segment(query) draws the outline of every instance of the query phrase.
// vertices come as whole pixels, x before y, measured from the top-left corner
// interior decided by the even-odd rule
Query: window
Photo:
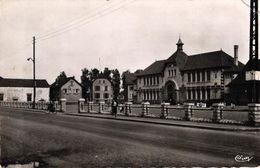
[[[178,75],[177,74],[177,72],[175,68],[174,70],[174,76]]]
[[[95,86],[95,91],[100,91],[100,86]]]
[[[1,93],[0,96],[0,101],[3,101],[4,99],[4,94]]]
[[[191,100],[191,90],[188,90],[188,100]]]
[[[157,84],[159,84],[159,76],[157,76]]]
[[[197,93],[197,99],[200,100],[201,98],[200,94],[200,90],[198,88]]]
[[[101,80],[98,80],[98,83],[101,84]]]
[[[31,102],[32,100],[32,95],[33,94],[29,93],[27,95],[27,102]]]
[[[105,91],[108,91],[108,86],[105,86]]]
[[[195,72],[193,72],[192,75],[192,82],[195,82]]]
[[[108,93],[104,93],[104,98],[107,98],[105,99],[109,98],[109,94]]]
[[[95,93],[95,98],[98,98],[96,99],[100,98],[100,94],[99,93]]]
[[[210,71],[207,71],[207,81],[210,81]]]
[[[168,76],[170,76],[170,72],[171,73],[169,69],[168,71]]]
[[[68,92],[67,89],[63,89],[63,93],[67,94],[66,93]]]
[[[103,80],[103,84],[105,84],[105,80]]]
[[[14,101],[18,101],[18,97],[16,96],[15,96],[11,99]]]
[[[204,83],[205,79],[205,71],[202,71],[202,80]]]
[[[205,89],[202,89],[202,100],[205,100],[205,95],[206,97],[205,93]]]
[[[191,73],[186,74],[188,75],[188,82],[191,82]]]
[[[197,82],[200,82],[200,72],[197,72]]]
[[[79,93],[79,89],[77,89],[76,88],[75,93]]]
[[[192,89],[193,100],[197,99],[196,98],[196,95],[194,94],[196,94],[194,89],[193,91]]]
[[[207,98],[209,101],[210,97],[210,89],[208,88],[206,92],[207,92]]]

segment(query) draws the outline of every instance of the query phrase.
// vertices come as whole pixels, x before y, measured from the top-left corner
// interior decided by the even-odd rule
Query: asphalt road
[[[201,166],[205,167],[214,166],[250,166],[254,167],[260,164],[260,136],[259,132],[231,132],[208,130],[149,124],[105,119],[101,119],[82,117],[67,116],[60,114],[48,114],[24,111],[20,110],[4,110],[0,108],[0,120],[1,164],[39,162],[41,167],[146,167]],[[252,159],[247,162],[237,162],[248,158]],[[238,161],[234,161],[236,156]]]

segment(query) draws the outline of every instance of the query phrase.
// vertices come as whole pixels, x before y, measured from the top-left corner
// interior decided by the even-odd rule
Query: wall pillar
[[[105,102],[101,101],[100,103],[99,101],[99,111],[97,111],[101,114],[103,112],[104,108]]]
[[[60,105],[61,103],[60,111],[62,112],[66,112],[66,100],[67,99],[63,98],[61,99],[60,100]]]
[[[141,116],[144,117],[148,116],[149,114],[149,109],[150,103],[148,102],[143,102],[142,105],[142,112]]]
[[[161,117],[159,118],[168,118],[168,114],[169,110],[168,112],[170,104],[171,103],[161,103]]]
[[[88,111],[87,112],[89,113],[93,111],[93,102],[88,102]]]
[[[192,117],[193,113],[192,108],[194,105],[194,103],[184,103],[185,113],[185,118],[184,116],[185,120],[189,121]]]
[[[78,113],[84,112],[84,105],[85,99],[84,98],[80,98],[78,101]]]
[[[248,118],[248,124],[254,126],[260,126],[260,104],[253,103],[249,103],[251,104],[248,104],[249,109]]]
[[[125,102],[125,116],[129,116],[130,113],[131,115],[132,109],[132,102]]]
[[[214,103],[212,104],[213,110],[213,122],[218,122],[222,120],[223,118],[223,111],[224,105],[221,103]]]

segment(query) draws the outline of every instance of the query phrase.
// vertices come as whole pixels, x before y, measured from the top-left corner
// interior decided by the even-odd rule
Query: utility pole
[[[260,71],[258,71],[258,0],[251,0],[250,3],[250,33],[249,52],[249,68],[246,73],[246,79],[248,82],[248,92],[249,102],[252,103],[258,103],[259,101],[259,90],[258,86],[260,75]]]
[[[35,36],[33,36],[33,60],[32,58],[33,64],[33,109],[35,109],[35,105],[36,91],[36,86],[35,71]]]

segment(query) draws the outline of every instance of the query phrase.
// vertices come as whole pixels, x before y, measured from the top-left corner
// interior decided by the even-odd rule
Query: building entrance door
[[[168,82],[166,85],[166,91],[167,95],[166,93],[167,98],[167,102],[171,103],[172,104],[176,104],[177,100],[176,87],[175,83],[173,82]]]

